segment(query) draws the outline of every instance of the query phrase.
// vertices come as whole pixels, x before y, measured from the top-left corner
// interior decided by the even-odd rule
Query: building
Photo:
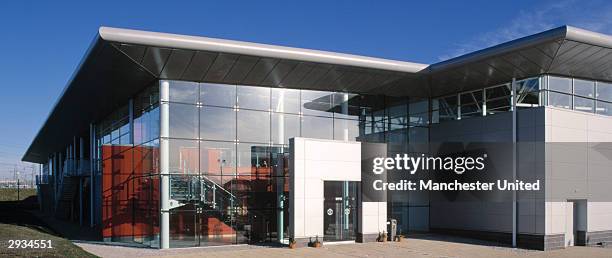
[[[44,165],[38,183],[42,209],[99,231],[103,241],[135,243],[156,248],[295,241],[299,246],[316,239],[323,241],[375,241],[380,233],[387,230],[387,219],[396,218],[401,232],[428,231],[467,235],[544,250],[573,245],[595,245],[612,239],[612,202],[610,193],[612,141],[612,36],[564,26],[430,65],[311,50],[191,36],[101,27],[89,50],[22,159]],[[396,191],[372,192],[371,158],[406,153],[446,153],[453,142],[498,144],[488,150],[507,163],[496,163],[500,178],[541,179],[545,189],[537,192],[511,192],[488,195]],[[391,173],[382,180],[395,180]]]

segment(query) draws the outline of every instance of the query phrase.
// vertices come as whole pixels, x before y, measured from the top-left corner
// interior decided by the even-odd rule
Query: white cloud
[[[441,61],[502,43],[564,25],[568,25],[603,33],[612,34],[612,2],[605,1],[596,1],[592,2],[571,0],[559,1],[561,2],[550,3],[540,6],[535,6],[528,10],[522,10],[517,15],[507,26],[491,31],[480,34],[470,40],[456,45],[456,48],[448,53],[437,58]]]

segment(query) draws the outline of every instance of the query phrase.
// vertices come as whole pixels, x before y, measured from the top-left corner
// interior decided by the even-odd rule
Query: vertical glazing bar
[[[487,114],[487,107],[486,90],[488,89],[484,88],[482,92],[482,116],[486,116]]]
[[[512,182],[516,182],[517,168],[517,146],[516,148],[517,140],[517,120],[516,97],[516,79],[513,77],[511,85],[511,100],[512,122],[512,147],[513,151],[512,158]],[[515,188],[512,193],[512,246],[517,248],[517,193]]]
[[[167,101],[169,100],[169,81],[161,81],[160,84],[160,159],[160,197],[161,214],[160,219],[160,248],[165,249],[169,248],[169,229],[170,225],[169,212],[170,185],[169,178],[169,141],[167,137],[169,136],[169,105]]]
[[[134,103],[133,98],[130,98],[128,101],[128,109],[129,129],[129,140],[130,144],[134,144]]]
[[[349,94],[347,93],[343,93],[342,111],[342,114],[346,115],[348,118],[349,112],[349,108],[348,104],[349,98]],[[343,139],[344,141],[348,141],[349,140],[349,136],[348,121],[344,120],[340,120],[342,121],[343,129]]]
[[[457,116],[457,120],[461,120],[461,97],[460,99],[461,94],[457,94],[457,110],[456,108]]]

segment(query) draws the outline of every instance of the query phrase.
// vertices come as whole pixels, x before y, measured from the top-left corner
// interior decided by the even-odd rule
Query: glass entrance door
[[[351,181],[324,181],[324,236],[323,241],[340,241],[355,240],[358,222],[357,209],[357,197],[359,182]]]

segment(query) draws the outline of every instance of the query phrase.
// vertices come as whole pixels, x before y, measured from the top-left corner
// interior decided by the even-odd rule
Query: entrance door
[[[357,195],[359,182],[349,181],[324,181],[324,236],[323,241],[346,241],[355,240],[358,220],[357,211]]]

